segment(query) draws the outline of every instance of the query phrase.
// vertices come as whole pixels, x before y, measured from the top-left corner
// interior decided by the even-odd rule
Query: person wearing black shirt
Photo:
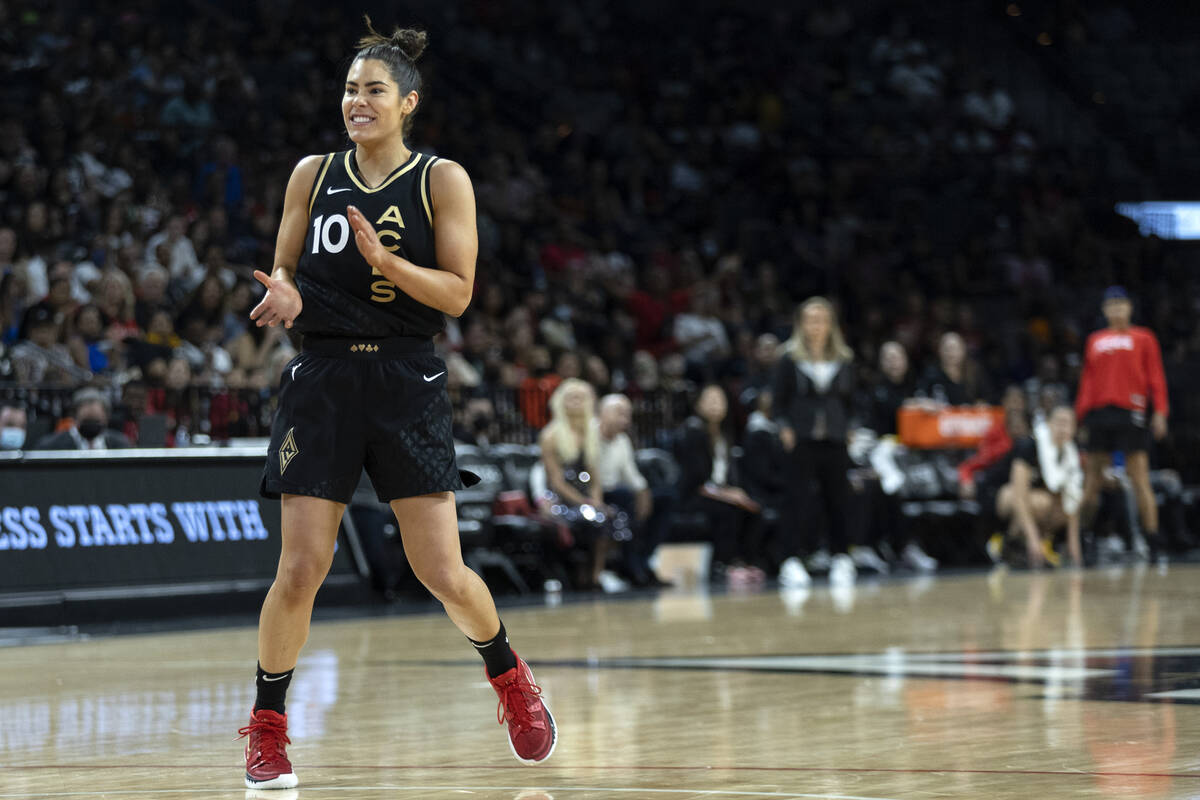
[[[396,29],[389,37],[377,33],[368,22],[368,35],[362,38],[345,76],[340,116],[351,145],[346,151],[304,157],[294,169],[286,189],[272,273],[253,273],[268,291],[250,315],[258,325],[283,326],[303,334],[302,352],[285,368],[260,493],[282,500],[282,547],[278,573],[264,603],[259,622],[257,694],[249,725],[239,731],[247,737],[245,783],[251,789],[293,788],[298,781],[284,750],[288,742],[284,695],[308,633],[314,598],[332,562],[340,521],[365,468],[381,502],[388,503],[396,517],[409,566],[483,658],[487,678],[500,697],[512,752],[525,764],[546,760],[555,749],[557,730],[527,664],[513,653],[486,583],[462,561],[454,492],[479,479],[457,469],[445,364],[434,352],[433,337],[445,328],[445,315],[460,316],[472,300],[478,245],[475,202],[471,179],[460,164],[410,149],[405,138],[424,91],[417,63],[428,38],[422,31]]]
[[[916,383],[911,376],[907,352],[899,342],[887,341],[880,347],[879,356],[880,377],[868,390],[866,399],[870,426],[877,436],[897,435],[897,415],[904,403],[916,394]]]
[[[833,584],[849,585],[855,582],[856,569],[848,551],[849,540],[845,512],[849,497],[847,440],[852,424],[855,390],[853,353],[846,344],[830,301],[817,296],[804,302],[796,312],[793,334],[784,345],[784,354],[777,364],[773,388],[773,408],[780,425],[780,437],[784,450],[790,454],[790,469],[794,490],[782,530],[791,534],[792,541],[784,544],[786,556],[779,575],[784,584],[803,579],[796,568],[814,507],[822,506],[828,521],[831,560],[830,579]]]
[[[989,400],[991,396],[991,386],[977,364],[968,358],[965,343],[961,335],[949,331],[940,338],[938,350],[938,363],[929,367],[920,380],[918,390],[921,395],[937,402],[952,405],[968,405]]]
[[[741,486],[734,450],[735,443],[725,426],[729,403],[722,388],[716,384],[708,384],[701,392],[695,406],[696,415],[687,420],[676,442],[675,453],[681,469],[678,481],[678,494],[681,511],[700,511],[707,519],[713,545],[714,576],[725,569],[745,569],[760,558],[761,507]]]

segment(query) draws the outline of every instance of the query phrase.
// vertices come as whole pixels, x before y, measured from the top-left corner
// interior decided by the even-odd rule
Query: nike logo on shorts
[[[347,191],[351,191],[351,188],[348,187],[335,189],[332,187],[327,187],[327,195],[331,195],[337,193]]]
[[[431,382],[441,376],[445,374],[445,371],[443,371],[430,376],[423,375],[424,380],[427,382]]]

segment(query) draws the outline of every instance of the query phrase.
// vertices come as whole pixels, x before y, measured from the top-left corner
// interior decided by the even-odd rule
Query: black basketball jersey
[[[420,267],[437,268],[428,172],[436,157],[415,152],[376,187],[370,189],[359,173],[353,149],[325,156],[309,198],[309,225],[295,277],[304,305],[294,327],[304,335],[367,338],[402,336],[432,337],[444,328],[444,313],[414,300],[366,262],[356,246],[346,207],[355,205],[374,226],[384,247]]]

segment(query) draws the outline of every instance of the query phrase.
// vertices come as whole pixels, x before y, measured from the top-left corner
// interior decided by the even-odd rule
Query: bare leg
[[[998,516],[1010,519],[1010,533],[1014,525],[1024,536],[1030,567],[1038,567],[1044,565],[1044,557],[1041,548],[1039,535],[1028,488],[1021,490],[1011,482],[1004,485],[997,494],[996,508]]]
[[[1082,524],[1089,526],[1094,523],[1098,505],[1099,496],[1103,483],[1105,470],[1111,465],[1111,454],[1088,452],[1085,463],[1085,475],[1083,496],[1079,512]]]
[[[443,605],[452,622],[471,640],[482,642],[495,638],[501,624],[491,594],[483,580],[462,561],[455,502],[453,492],[439,493],[395,500],[390,504],[398,522],[407,559],[416,576]]]
[[[1078,567],[1083,567],[1083,560],[1080,539],[1080,516],[1078,511],[1075,513],[1067,516],[1067,540],[1068,552],[1073,566]]]
[[[1153,491],[1150,483],[1148,455],[1146,451],[1138,451],[1127,454],[1126,470],[1133,485],[1140,514],[1143,533],[1157,534],[1159,530],[1158,510]]]
[[[261,610],[258,635],[258,661],[266,672],[277,673],[292,669],[308,636],[312,609],[316,594],[331,566],[338,527],[345,505],[324,499],[297,495],[284,495],[282,502],[282,547],[276,577]]]

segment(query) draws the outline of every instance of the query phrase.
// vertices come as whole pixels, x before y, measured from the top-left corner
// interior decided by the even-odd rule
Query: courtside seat
[[[500,462],[475,446],[456,444],[456,458],[460,469],[474,472],[481,480],[475,485],[455,493],[464,562],[486,579],[491,571],[499,571],[518,592],[524,594],[530,591],[529,586],[512,560],[498,544],[493,509],[496,498],[505,488],[505,474]]]

